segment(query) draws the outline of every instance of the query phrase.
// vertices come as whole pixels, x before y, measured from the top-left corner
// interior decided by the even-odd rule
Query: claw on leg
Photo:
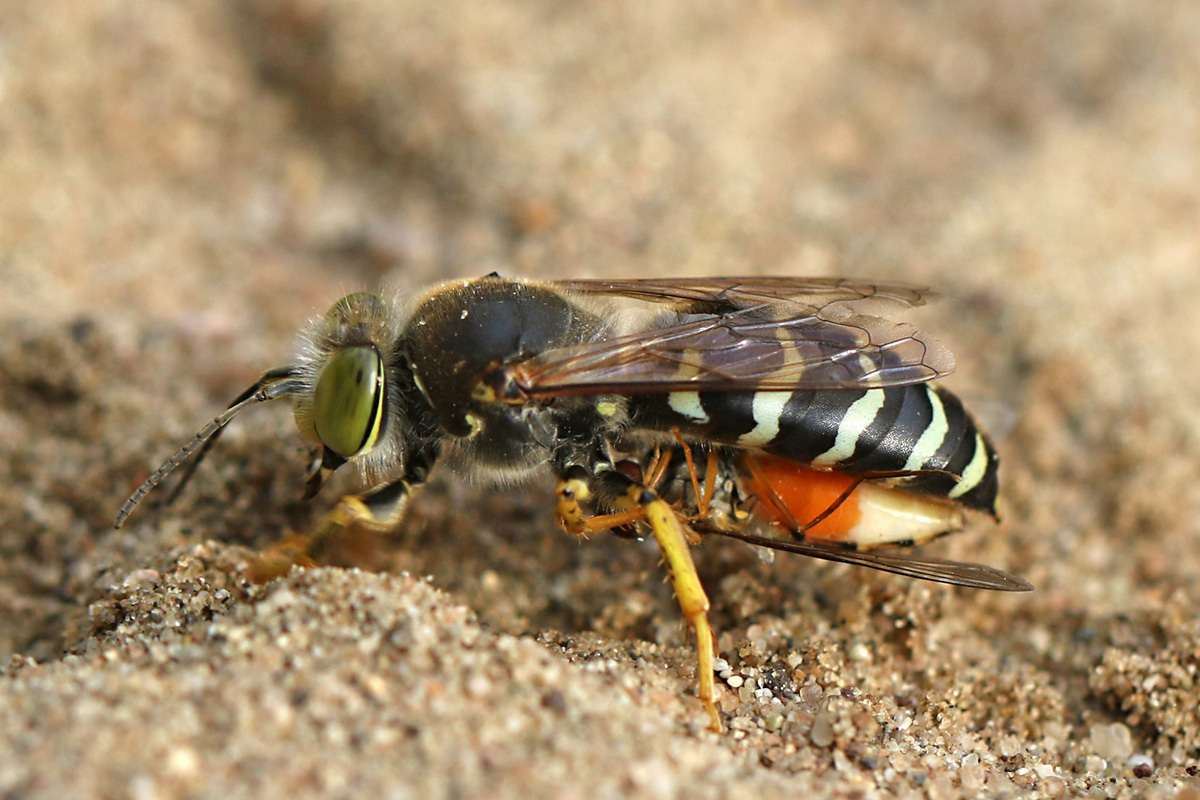
[[[316,561],[308,555],[310,540],[310,536],[293,533],[274,544],[255,554],[244,574],[249,581],[256,584],[265,584],[288,574],[293,567],[308,568],[317,566]]]

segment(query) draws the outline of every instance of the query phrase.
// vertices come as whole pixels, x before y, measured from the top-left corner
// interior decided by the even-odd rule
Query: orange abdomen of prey
[[[741,485],[745,495],[754,497],[753,513],[764,521],[794,532],[802,532],[806,538],[841,542],[858,547],[919,542],[961,527],[963,523],[962,508],[952,502],[918,495],[840,472],[818,470],[774,456],[761,453],[746,453],[740,460]]]
[[[767,522],[792,530],[804,529],[805,534],[813,538],[840,540],[860,522],[861,513],[855,491],[815,526],[804,527],[836,504],[858,479],[848,475],[832,471],[818,471],[781,458],[764,454],[746,455],[742,461],[746,474],[742,487],[756,499],[753,512]]]

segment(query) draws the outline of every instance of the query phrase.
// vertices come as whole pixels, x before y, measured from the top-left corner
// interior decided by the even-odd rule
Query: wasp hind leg
[[[715,687],[714,677],[715,635],[708,619],[710,603],[699,578],[689,547],[689,531],[674,508],[651,489],[615,470],[604,471],[601,477],[613,498],[614,513],[588,516],[579,503],[592,497],[585,471],[581,467],[568,470],[556,489],[560,522],[568,532],[586,536],[586,532],[630,525],[640,521],[651,529],[660,549],[686,624],[695,631],[697,654],[697,694],[710,718],[710,729],[717,733],[723,729],[714,701]]]

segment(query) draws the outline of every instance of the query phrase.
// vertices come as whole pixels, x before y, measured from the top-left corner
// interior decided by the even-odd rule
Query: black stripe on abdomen
[[[971,508],[995,514],[998,459],[994,450],[955,395],[930,383],[883,389],[798,392],[717,392],[632,396],[630,417],[634,426],[666,431],[676,427],[689,437],[736,447],[759,449],[798,463],[855,474],[894,472],[925,472],[896,485],[906,491],[953,500]]]

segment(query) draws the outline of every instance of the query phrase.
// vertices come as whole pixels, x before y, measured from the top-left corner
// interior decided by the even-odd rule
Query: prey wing
[[[908,324],[888,320],[882,314],[922,304],[930,295],[928,291],[899,285],[867,283],[840,279],[705,278],[671,280],[565,281],[556,285],[577,293],[630,298],[664,308],[643,330],[540,353],[510,366],[511,377],[527,396],[537,398],[571,395],[689,391],[780,391],[878,388],[926,382],[953,371],[953,356],[938,341]]]

